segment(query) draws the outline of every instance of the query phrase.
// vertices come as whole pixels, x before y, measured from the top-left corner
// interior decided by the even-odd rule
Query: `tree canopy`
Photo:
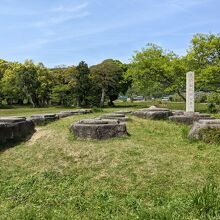
[[[126,76],[132,78],[133,83],[132,86],[133,91],[139,91],[144,95],[153,96],[157,96],[158,92],[161,94],[170,94],[177,93],[184,101],[186,71],[195,71],[196,75],[196,89],[202,91],[219,91],[220,87],[220,35],[208,34],[197,34],[192,38],[190,47],[185,56],[178,56],[173,52],[162,48],[154,44],[149,44],[140,51],[136,52],[132,59],[129,69]]]
[[[85,61],[81,61],[78,65],[65,66],[63,65],[52,68],[47,68],[41,63],[36,64],[31,60],[27,60],[23,63],[14,62],[10,62],[0,59],[0,103],[15,104],[30,104],[34,107],[46,106],[52,104],[56,105],[77,106],[99,106],[103,107],[105,102],[112,106],[119,95],[142,95],[146,97],[160,97],[164,95],[177,94],[185,101],[185,90],[186,72],[191,71],[195,71],[196,75],[196,89],[200,91],[220,93],[220,34],[195,34],[192,39],[190,46],[185,55],[179,56],[172,51],[163,48],[154,44],[148,44],[140,51],[136,51],[129,64],[125,64],[118,60],[111,59],[107,59],[96,65],[89,67]]]

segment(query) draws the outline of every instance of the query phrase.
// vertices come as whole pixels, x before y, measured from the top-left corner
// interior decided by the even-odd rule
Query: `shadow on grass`
[[[15,147],[23,142],[24,142],[24,140],[22,141],[10,141],[6,143],[0,143],[0,153],[2,153],[11,148]]]
[[[15,140],[17,141],[13,140],[8,141],[5,143],[0,143],[0,153],[2,153],[11,148],[16,147],[16,146],[21,144],[31,139],[32,137],[37,131],[36,132],[36,129],[34,133],[29,135],[28,137],[24,138],[23,138],[20,140]]]

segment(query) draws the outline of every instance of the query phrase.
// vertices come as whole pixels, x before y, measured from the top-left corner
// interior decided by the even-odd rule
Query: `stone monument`
[[[194,72],[188,72],[186,75],[186,111],[187,113],[191,113],[193,114],[195,110],[194,107]]]
[[[194,76],[195,76],[194,72],[188,72],[186,75],[186,112],[180,112],[182,111],[176,112],[174,112],[173,116],[170,116],[169,118],[170,120],[175,122],[182,123],[190,125],[197,121],[202,120],[200,119],[206,120],[213,119],[210,115],[206,114],[202,114],[198,112],[195,112],[194,99],[195,99],[194,96]]]

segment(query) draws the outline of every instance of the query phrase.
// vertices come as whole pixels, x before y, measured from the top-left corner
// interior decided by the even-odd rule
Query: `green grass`
[[[58,107],[40,108],[33,108],[26,106],[13,106],[10,108],[0,108],[0,117],[5,116],[28,116],[36,114],[49,113],[57,113],[64,110],[69,109],[73,109],[75,108],[67,107]]]
[[[185,110],[185,103],[183,102],[170,102],[152,101],[146,101],[136,102],[130,103],[132,102],[127,102],[117,101],[116,103],[116,107],[130,107],[135,109],[142,108],[151,107],[149,106],[155,105],[159,107],[163,107],[171,109],[180,110]],[[195,103],[195,110],[199,112],[207,112],[208,108],[207,103]],[[220,110],[220,106],[218,104],[217,106],[217,110]]]
[[[32,139],[0,153],[0,219],[104,219],[156,219],[160,220],[179,219],[220,219],[220,205],[219,190],[220,174],[220,145],[189,141],[186,137],[189,127],[172,123],[167,121],[151,121],[134,117],[126,125],[131,136],[102,141],[90,141],[76,140],[69,132],[70,125],[77,120],[94,117],[103,113],[95,113],[88,115],[82,115],[65,118],[38,129]],[[30,109],[25,112],[18,110],[12,113],[30,114]],[[105,109],[104,111],[113,111],[113,109]],[[11,109],[8,115],[12,114]]]

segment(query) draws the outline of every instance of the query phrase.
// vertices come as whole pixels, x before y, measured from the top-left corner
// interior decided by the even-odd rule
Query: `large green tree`
[[[53,77],[53,82],[52,91],[50,96],[53,103],[60,105],[67,105],[65,106],[73,105],[73,104],[75,101],[75,93],[76,81],[75,77],[77,73],[76,67],[74,66],[70,66],[68,67],[64,66],[60,66],[50,70],[51,73]]]
[[[76,68],[77,71],[76,72],[74,75],[75,81],[75,95],[77,99],[77,106],[84,106],[88,105],[88,98],[90,90],[90,82],[89,78],[90,70],[86,62],[82,61],[81,61]]]
[[[38,99],[39,106],[46,106],[49,104],[51,91],[52,91],[53,81],[53,77],[51,73],[48,68],[47,68],[42,64],[44,63],[40,63],[36,65],[37,75],[37,79],[39,82],[39,86],[38,86],[36,91],[37,95],[37,99]]]
[[[213,34],[196,34],[193,38],[191,42],[191,46],[189,50],[187,55],[187,59],[191,69],[195,70],[196,74],[196,85],[199,90],[210,91],[216,91],[220,90],[220,36],[218,33],[217,35]]]
[[[108,59],[106,60],[105,60],[101,63],[97,65],[91,67],[91,76],[93,84],[100,88],[100,107],[104,106],[105,97],[108,96],[109,98],[110,104],[117,97],[120,91],[120,83],[122,80],[123,69],[112,59]]]
[[[6,71],[9,67],[10,63],[4,60],[0,59],[0,105],[2,104],[2,100],[4,99],[3,87],[3,83],[2,80]]]
[[[178,93],[185,100],[183,93],[185,89],[185,74],[187,70],[187,63],[185,57],[179,57],[171,51],[167,51],[160,47],[154,44],[148,44],[147,47],[136,53],[133,57],[128,71],[127,72],[127,77],[131,77],[133,81],[133,85],[137,86],[136,90],[140,89],[139,90],[146,95],[153,96],[159,91],[165,93]]]

